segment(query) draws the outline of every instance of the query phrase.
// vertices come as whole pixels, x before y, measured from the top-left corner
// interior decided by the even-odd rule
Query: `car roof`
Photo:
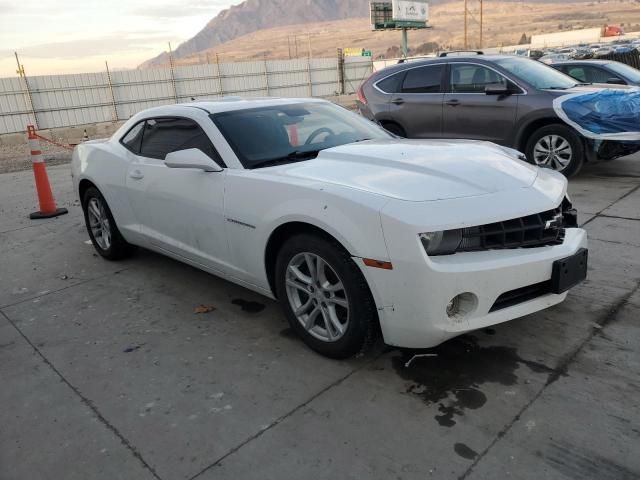
[[[197,101],[172,105],[166,105],[151,108],[143,111],[145,117],[152,115],[177,115],[185,113],[185,109],[198,109],[203,110],[210,114],[264,107],[308,103],[331,103],[325,100],[314,98],[290,98],[268,97],[221,97],[216,99]]]
[[[383,68],[376,71],[372,78],[380,78],[382,71],[384,76],[388,76],[394,73],[422,66],[426,66],[432,64],[463,62],[473,61],[477,63],[482,63],[491,64],[492,61],[509,58],[527,58],[518,56],[501,54],[492,54],[488,55],[484,54],[476,54],[464,55],[457,54],[454,56],[428,58],[419,60],[413,60],[409,62],[405,62]]]
[[[564,61],[553,64],[553,66],[558,65],[606,65],[612,63],[610,60],[572,60],[568,61]]]

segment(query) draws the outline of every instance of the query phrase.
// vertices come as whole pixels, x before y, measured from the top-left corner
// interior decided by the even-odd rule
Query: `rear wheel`
[[[126,242],[120,233],[110,210],[104,198],[98,189],[94,187],[89,187],[84,194],[82,203],[87,231],[96,251],[102,256],[110,260],[118,260],[129,256],[136,247]]]
[[[362,274],[348,253],[339,245],[314,235],[302,234],[290,238],[283,246],[279,253],[276,266],[276,285],[277,293],[291,327],[309,347],[321,354],[332,358],[341,359],[350,357],[369,347],[374,336],[377,314],[373,300],[367,284]]]
[[[582,168],[584,161],[584,146],[582,140],[574,130],[567,126],[558,124],[543,127],[534,132],[527,143],[526,150],[526,155],[529,162],[541,167],[549,168],[562,173],[567,177],[571,177],[577,174]]]

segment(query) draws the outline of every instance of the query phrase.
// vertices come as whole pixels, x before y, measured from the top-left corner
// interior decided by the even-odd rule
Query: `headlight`
[[[501,146],[499,147],[508,155],[513,158],[516,158],[523,161],[527,161],[526,157],[524,154],[517,150],[512,148]]]
[[[440,255],[447,255],[455,253],[461,244],[463,236],[461,228],[457,230],[451,230],[435,232],[425,233],[420,234],[419,237],[427,255],[433,256]]]

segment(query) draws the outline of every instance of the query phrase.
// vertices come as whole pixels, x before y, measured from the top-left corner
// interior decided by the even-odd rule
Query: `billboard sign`
[[[372,52],[371,50],[367,50],[364,48],[360,48],[348,47],[343,49],[343,55],[346,57],[370,57],[372,56]]]
[[[426,1],[412,0],[393,0],[392,2],[393,12],[392,17],[394,21],[409,22],[415,22],[426,23],[428,20],[428,4]]]

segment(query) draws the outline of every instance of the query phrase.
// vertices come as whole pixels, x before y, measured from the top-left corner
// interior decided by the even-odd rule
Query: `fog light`
[[[454,297],[448,304],[446,308],[447,316],[452,317],[458,314],[460,310],[460,295]]]
[[[446,308],[447,315],[452,322],[460,322],[464,320],[477,309],[478,303],[478,299],[476,295],[470,292],[466,292],[458,295],[451,299]]]

